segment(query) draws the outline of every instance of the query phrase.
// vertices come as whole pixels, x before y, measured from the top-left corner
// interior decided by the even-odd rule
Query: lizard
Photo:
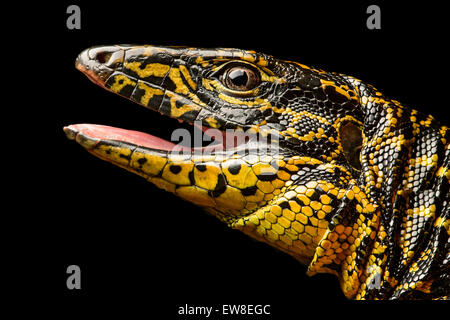
[[[158,187],[197,205],[229,226],[290,255],[307,267],[307,275],[330,273],[337,276],[343,293],[347,298],[360,300],[397,299],[450,299],[450,195],[449,190],[450,130],[431,116],[406,107],[385,95],[372,86],[354,77],[334,72],[328,72],[296,62],[278,59],[270,55],[249,50],[222,48],[214,49],[141,45],[112,45],[87,48],[76,58],[75,66],[97,85],[162,114],[196,126],[213,142],[207,146],[184,146],[141,132],[93,124],[75,124],[64,127],[65,134],[95,156],[141,176]]]

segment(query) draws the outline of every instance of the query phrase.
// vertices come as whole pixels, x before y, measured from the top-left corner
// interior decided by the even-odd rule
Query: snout
[[[86,75],[90,80],[99,85],[103,86],[108,77],[118,68],[122,66],[124,58],[125,50],[122,46],[97,46],[85,50],[80,53],[75,62],[75,67]]]

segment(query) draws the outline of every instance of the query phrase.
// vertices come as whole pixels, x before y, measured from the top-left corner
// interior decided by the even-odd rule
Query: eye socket
[[[258,73],[254,70],[248,67],[244,66],[235,66],[230,68],[224,72],[222,77],[222,81],[226,87],[232,90],[241,91],[247,91],[251,90],[260,84],[260,78]]]

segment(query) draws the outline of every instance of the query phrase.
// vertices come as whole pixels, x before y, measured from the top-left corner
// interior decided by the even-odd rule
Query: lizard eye
[[[260,78],[257,72],[250,68],[245,66],[235,66],[225,71],[222,77],[222,81],[227,88],[232,90],[241,91],[246,91],[251,90],[257,86],[260,82]]]

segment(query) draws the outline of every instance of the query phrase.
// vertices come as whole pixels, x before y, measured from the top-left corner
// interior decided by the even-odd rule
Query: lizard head
[[[208,146],[181,146],[144,133],[98,125],[82,124],[68,126],[64,129],[69,138],[74,139],[94,155],[142,176],[157,186],[198,205],[231,226],[287,252],[305,264],[311,262],[319,244],[324,238],[344,198],[353,200],[354,196],[347,196],[349,186],[360,170],[359,151],[363,138],[361,134],[362,118],[358,116],[359,95],[345,79],[293,62],[282,61],[265,54],[234,49],[198,49],[192,48],[118,45],[118,46],[94,47],[83,51],[76,60],[76,67],[97,85],[160,113],[200,127],[207,138],[216,141]],[[355,188],[350,194],[360,192]]]

